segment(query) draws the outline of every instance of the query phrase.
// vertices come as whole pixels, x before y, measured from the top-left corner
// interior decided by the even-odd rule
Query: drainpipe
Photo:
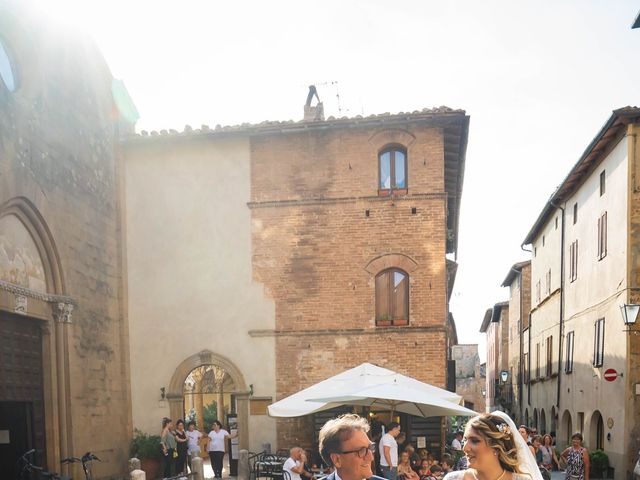
[[[562,352],[563,354],[564,334],[564,294],[565,290],[564,286],[565,282],[565,276],[564,267],[565,263],[564,259],[565,251],[565,208],[550,202],[551,205],[561,210],[561,244],[560,267],[560,301],[559,324],[559,342],[557,389],[556,414],[559,415],[560,406],[561,390]]]

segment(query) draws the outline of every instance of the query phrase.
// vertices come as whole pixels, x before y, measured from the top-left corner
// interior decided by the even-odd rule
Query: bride
[[[483,414],[473,418],[468,422],[465,431],[465,440],[463,451],[468,460],[468,470],[451,472],[445,476],[444,480],[542,480],[542,476],[537,465],[536,461],[510,417],[503,412],[497,411],[489,414]]]

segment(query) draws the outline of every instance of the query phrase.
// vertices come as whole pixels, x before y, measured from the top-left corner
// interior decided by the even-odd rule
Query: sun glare
[[[64,29],[78,29],[86,32],[90,32],[90,25],[91,13],[95,8],[97,2],[89,0],[38,0],[34,2],[34,7],[54,25],[59,28]]]

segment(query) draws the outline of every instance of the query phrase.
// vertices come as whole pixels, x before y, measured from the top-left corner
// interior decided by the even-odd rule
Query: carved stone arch
[[[419,268],[418,262],[403,254],[393,253],[388,254],[382,255],[370,261],[364,268],[368,273],[374,276],[383,271],[390,268],[398,268],[410,275]]]
[[[377,150],[381,150],[388,145],[402,145],[408,149],[416,140],[416,137],[408,131],[403,129],[384,129],[378,131],[371,136],[368,141],[370,145]]]
[[[167,396],[183,396],[184,383],[188,375],[196,368],[205,365],[215,365],[224,369],[230,375],[238,392],[244,392],[248,390],[247,385],[241,372],[230,360],[223,356],[215,353],[209,350],[203,350],[191,356],[181,362],[177,367],[170,381]]]
[[[0,309],[22,316],[25,322],[38,321],[41,331],[42,377],[42,415],[44,426],[33,427],[42,429],[46,447],[46,462],[48,466],[60,465],[60,459],[74,454],[71,417],[69,357],[71,320],[71,313],[76,303],[74,299],[65,295],[66,289],[61,260],[51,231],[44,218],[33,203],[25,197],[14,197],[0,205],[0,222],[8,226],[9,242],[15,241],[16,252],[21,254],[10,257],[10,262],[19,257],[25,266],[24,271],[31,269],[30,279],[25,283],[21,277],[1,279],[0,288],[9,295],[0,295]],[[34,278],[38,281],[31,283]]]
[[[65,294],[65,281],[58,251],[54,241],[53,236],[44,219],[32,202],[23,197],[15,197],[4,203],[0,208],[0,218],[9,215],[15,215],[21,222],[30,234],[37,248],[44,266],[46,279],[47,292],[59,295]]]
[[[238,435],[239,449],[249,449],[249,431],[248,427],[249,413],[249,390],[243,375],[231,360],[210,350],[205,349],[188,357],[177,366],[170,380],[166,397],[169,402],[170,416],[174,420],[182,417],[184,404],[184,383],[191,371],[201,366],[208,365],[215,365],[221,367],[229,374],[235,385],[236,391],[232,392],[236,399],[238,420]]]

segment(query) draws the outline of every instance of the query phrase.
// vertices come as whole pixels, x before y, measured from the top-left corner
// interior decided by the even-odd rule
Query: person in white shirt
[[[212,429],[208,436],[209,439],[207,449],[210,457],[211,463],[214,473],[214,478],[222,478],[223,461],[225,453],[225,441],[229,438],[233,438],[237,436],[235,433],[232,435],[222,428],[222,424],[217,420],[215,420],[212,425]]]
[[[188,438],[188,450],[187,461],[190,471],[191,469],[191,457],[200,455],[200,451],[199,440],[204,435],[195,428],[195,422],[191,421],[188,425],[188,430],[186,434]]]
[[[389,480],[396,480],[397,476],[398,456],[398,446],[395,438],[400,434],[401,426],[396,422],[391,422],[388,426],[387,432],[382,437],[380,441],[380,464],[383,476],[385,478]]]
[[[306,455],[303,449],[299,447],[294,447],[290,449],[290,456],[285,462],[283,466],[283,470],[288,472],[292,480],[301,480],[301,475],[305,473],[305,469]]]
[[[463,437],[462,433],[460,432],[456,432],[455,437],[452,441],[451,446],[453,450],[461,451],[462,449],[462,445],[461,441]]]

